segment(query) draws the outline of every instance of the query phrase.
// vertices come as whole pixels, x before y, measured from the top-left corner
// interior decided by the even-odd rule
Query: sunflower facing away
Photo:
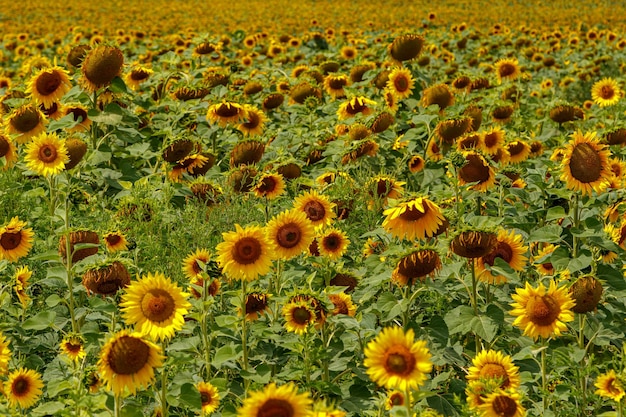
[[[512,294],[513,300],[511,314],[516,317],[513,324],[523,330],[524,334],[535,339],[539,337],[547,338],[553,335],[558,336],[567,329],[566,322],[574,321],[574,315],[571,309],[575,304],[566,287],[558,287],[555,281],[551,280],[548,290],[541,282],[535,289],[527,281],[524,289],[516,288],[516,294]]]
[[[28,408],[35,404],[42,394],[42,389],[44,385],[40,374],[33,370],[29,370],[21,368],[9,374],[8,379],[4,384],[4,392],[11,406],[18,406],[23,409]]]
[[[49,108],[55,103],[59,102],[62,97],[70,90],[71,84],[68,72],[64,69],[58,66],[42,68],[28,81],[26,93],[32,95],[34,101],[38,104],[43,104],[45,108]]]
[[[5,375],[8,369],[8,364],[11,358],[11,352],[9,348],[9,343],[4,335],[0,333],[0,374]]]
[[[400,259],[392,273],[391,280],[399,286],[414,285],[417,281],[424,282],[428,276],[434,276],[442,266],[439,255],[434,249],[426,248],[418,248],[408,253]]]
[[[284,385],[278,386],[274,383],[270,383],[261,391],[257,391],[251,392],[237,412],[237,416],[242,417],[304,417],[310,415],[312,404],[309,393],[305,393],[299,394],[296,384],[290,382]]]
[[[272,243],[277,257],[286,260],[297,256],[307,251],[315,236],[314,226],[308,219],[303,211],[293,209],[281,213],[270,220],[265,228],[268,240]]]
[[[15,284],[14,289],[19,300],[23,307],[26,308],[30,299],[29,295],[25,292],[28,286],[28,282],[32,275],[32,271],[27,266],[23,266],[17,270],[15,274],[14,279]]]
[[[416,389],[425,382],[427,375],[432,369],[431,355],[424,340],[414,341],[414,333],[411,328],[405,333],[401,327],[387,327],[373,340],[369,342],[364,351],[365,358],[364,364],[367,368],[367,373],[374,382],[389,389],[398,389],[404,391]]]
[[[27,222],[20,221],[18,217],[13,217],[8,224],[0,228],[0,259],[5,259],[10,262],[14,262],[27,255],[32,246],[34,233],[31,228],[25,228]]]
[[[5,170],[9,169],[17,162],[18,158],[17,148],[11,139],[7,136],[0,134],[0,164],[2,164],[2,158],[4,158],[4,165],[0,167],[0,169]]]
[[[231,102],[222,102],[211,105],[208,110],[206,118],[213,124],[217,124],[221,127],[225,127],[228,123],[242,123],[246,121],[247,113],[243,106],[237,103]]]
[[[165,340],[173,337],[175,332],[184,326],[184,316],[192,306],[185,298],[189,295],[183,292],[176,284],[159,272],[153,274],[149,273],[127,286],[125,292],[122,296],[120,306],[126,324],[135,326],[136,331],[143,335],[147,335],[154,340]]]
[[[476,268],[478,277],[481,281],[493,284],[500,284],[506,282],[506,277],[499,275],[494,275],[486,269],[486,265],[493,266],[496,258],[503,259],[514,271],[521,271],[527,263],[527,257],[523,255],[527,252],[527,247],[523,246],[522,236],[517,234],[513,231],[499,230],[497,237],[497,241],[491,252],[477,259]]]
[[[423,239],[435,236],[440,227],[444,222],[444,216],[437,205],[426,198],[419,197],[399,204],[384,211],[385,218],[382,224],[383,228],[394,236],[403,239],[411,240],[418,239]]]
[[[496,380],[500,389],[515,389],[519,388],[520,384],[519,368],[513,364],[512,359],[509,355],[506,355],[501,352],[492,350],[483,350],[475,356],[472,361],[472,365],[468,370],[469,374],[465,377],[468,381],[489,380]]]
[[[122,395],[126,388],[132,394],[136,393],[137,389],[150,385],[154,378],[154,369],[162,366],[164,358],[160,347],[153,343],[142,338],[141,334],[131,332],[127,330],[121,330],[110,338],[102,348],[97,366],[101,378],[108,388],[116,395]]]
[[[32,140],[26,147],[26,152],[25,161],[28,168],[39,175],[46,176],[52,176],[57,174],[65,169],[65,164],[69,162],[68,152],[64,141],[59,138],[56,133],[43,133]]]
[[[591,89],[591,94],[593,102],[601,107],[606,107],[614,105],[619,101],[623,93],[618,84],[617,81],[612,78],[605,78],[594,83]]]
[[[613,369],[601,375],[599,375],[595,383],[595,387],[598,388],[595,392],[598,395],[615,400],[616,401],[620,401],[625,394],[623,383],[624,382],[620,380]]]
[[[295,198],[294,203],[294,207],[296,210],[304,212],[309,221],[312,223],[315,228],[320,228],[331,223],[336,215],[334,209],[335,204],[330,202],[326,196],[321,194],[314,190],[310,190]]]
[[[596,137],[596,132],[588,132],[583,134],[580,130],[571,135],[573,140],[566,146],[561,164],[562,168],[561,180],[565,182],[568,189],[582,192],[583,195],[591,195],[593,191],[600,193],[606,190],[610,182],[612,175],[609,163],[609,158],[611,153],[607,146],[599,143]]]
[[[217,388],[210,383],[206,382],[200,382],[195,386],[200,394],[201,402],[201,407],[203,415],[209,415],[214,412],[219,407],[220,399]]]
[[[266,237],[264,229],[257,226],[248,226],[244,229],[237,223],[235,232],[226,232],[222,233],[224,241],[220,243],[215,247],[218,254],[217,262],[228,277],[241,280],[251,281],[257,278],[258,276],[267,274],[270,270],[275,254],[272,246]]]

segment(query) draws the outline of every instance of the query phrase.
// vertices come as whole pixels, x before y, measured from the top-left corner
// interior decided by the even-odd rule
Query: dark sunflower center
[[[303,325],[307,324],[312,321],[312,315],[310,310],[305,307],[300,306],[293,308],[292,316],[295,323],[299,325]]]
[[[39,160],[44,163],[50,163],[55,161],[57,157],[57,151],[55,147],[47,144],[42,146],[39,150]]]
[[[458,255],[468,258],[478,258],[486,255],[491,252],[496,242],[496,236],[492,233],[477,231],[468,231],[462,233],[452,241],[451,246],[452,251]]]
[[[3,137],[0,137],[0,157],[4,157],[9,152],[10,146],[8,140]]]
[[[280,227],[276,236],[276,240],[279,245],[283,248],[289,249],[295,247],[300,241],[302,232],[300,228],[294,223],[289,223],[291,224],[286,224]]]
[[[342,78],[335,78],[333,77],[329,79],[328,83],[329,87],[333,90],[339,90],[343,88],[347,83],[346,79]]]
[[[233,105],[222,103],[216,110],[216,114],[221,117],[226,118],[228,118],[233,117],[238,115],[240,111],[238,107],[232,106]]]
[[[596,181],[601,177],[602,167],[602,161],[598,153],[593,146],[587,143],[580,143],[574,147],[570,160],[570,170],[573,177],[577,180],[583,183],[590,183]]]
[[[398,392],[394,392],[389,398],[390,403],[395,406],[400,406],[404,405],[404,395]]]
[[[258,260],[262,253],[262,247],[259,241],[252,237],[244,237],[236,242],[232,255],[235,261],[239,264],[243,264],[245,265],[254,263]]]
[[[46,108],[42,106],[40,106],[41,109],[44,114],[45,115],[49,117],[50,116],[56,113],[58,109],[58,105],[55,101],[49,108]]]
[[[607,382],[606,390],[615,395],[621,394],[622,390],[621,391],[621,387],[617,386],[616,382],[617,381],[613,378],[608,381]]]
[[[513,65],[509,63],[503,63],[499,68],[499,73],[501,77],[506,77],[511,75],[515,73],[516,67]]]
[[[198,258],[195,260],[194,260],[191,266],[193,271],[196,275],[201,273],[202,271],[202,269],[198,261],[202,262],[206,264],[208,261],[208,259],[204,259]]]
[[[497,134],[493,133],[488,133],[490,134],[485,134],[484,138],[484,142],[485,146],[489,149],[497,145],[499,139]]]
[[[332,300],[334,307],[335,313],[338,314],[348,315],[349,313],[349,309],[347,303],[342,300],[343,299],[337,298],[333,298]]]
[[[412,373],[415,368],[416,362],[415,358],[407,348],[403,346],[393,346],[385,353],[385,369],[390,373],[398,375],[406,376]]]
[[[267,305],[266,298],[264,295],[256,294],[249,294],[246,300],[246,314],[254,313],[263,311]]]
[[[396,89],[396,91],[401,92],[399,93],[406,92],[409,88],[409,81],[406,77],[402,76],[398,76],[400,77],[396,77],[394,81],[394,85]]]
[[[542,296],[534,296],[529,299],[527,305],[527,310],[530,321],[539,326],[548,326],[554,324],[560,313],[560,307],[557,301],[547,295]]]
[[[341,245],[341,237],[335,234],[331,234],[331,235],[324,237],[322,244],[323,247],[328,251],[333,252],[337,250]]]
[[[117,244],[121,241],[121,237],[118,235],[111,235],[106,237],[106,240],[108,244],[113,246]]]
[[[379,198],[385,197],[389,193],[391,189],[391,185],[387,180],[383,179],[382,179],[377,182],[376,193]]]
[[[37,92],[43,96],[47,96],[53,93],[58,89],[62,82],[60,75],[55,71],[51,73],[45,72],[40,75],[37,79],[35,84]]]
[[[293,407],[288,401],[280,399],[270,398],[261,406],[256,415],[256,417],[293,417],[295,413]]]
[[[524,151],[525,147],[523,143],[518,141],[517,141],[510,143],[507,149],[512,157],[514,157]]]
[[[131,79],[137,81],[141,81],[146,79],[150,76],[149,72],[142,69],[138,69],[140,70],[133,70],[131,73]]]
[[[22,238],[21,232],[4,232],[0,237],[0,244],[4,250],[12,250],[16,248],[20,245]]]
[[[477,182],[482,183],[488,180],[490,176],[490,170],[488,164],[478,155],[474,154],[470,154],[466,156],[467,163],[463,167],[459,169],[459,175],[466,183]]]
[[[605,85],[601,87],[599,96],[600,95],[604,100],[609,100],[613,98],[615,95],[615,90],[609,85]]]
[[[22,376],[18,376],[13,382],[12,387],[12,393],[17,397],[23,396],[29,392],[30,384],[28,378]]]
[[[247,118],[247,122],[243,123],[243,126],[248,129],[253,129],[259,126],[261,120],[258,114],[254,112],[249,112]]]
[[[511,417],[515,416],[518,407],[516,401],[511,398],[507,396],[497,396],[493,401],[492,406],[494,411],[496,415],[504,417]]]
[[[266,178],[264,178],[258,188],[259,191],[263,193],[270,193],[276,189],[277,185],[276,179],[269,177]]]
[[[326,214],[324,206],[321,202],[317,201],[309,201],[304,205],[303,209],[308,219],[314,222],[323,220]]]
[[[418,207],[412,206],[407,207],[407,210],[402,213],[399,217],[403,220],[413,222],[418,220],[426,216],[429,212],[429,208],[428,204],[423,204],[424,212],[420,211]]]
[[[365,104],[358,100],[353,100],[347,105],[346,110],[347,113],[353,115],[358,113],[361,112],[366,109],[366,105]]]
[[[209,393],[207,392],[202,392],[200,393],[201,397],[201,402],[202,406],[205,406],[211,403],[212,401],[212,399]]]
[[[74,122],[75,121],[79,121],[83,122],[87,120],[87,113],[84,109],[76,107],[74,107],[67,110],[67,114],[72,114]]]
[[[509,379],[508,374],[502,365],[494,363],[488,363],[481,368],[480,373],[480,377],[493,379],[498,378],[502,381],[501,384],[501,388],[506,388],[509,384]]]
[[[144,296],[141,303],[142,312],[147,319],[153,322],[161,322],[170,318],[173,314],[175,310],[175,301],[169,293],[163,289],[155,288],[147,292]]]
[[[14,117],[10,120],[11,125],[19,132],[23,133],[28,132],[36,127],[40,122],[40,118],[38,114],[35,109],[29,107],[19,114]]]
[[[76,353],[80,352],[82,345],[79,343],[68,342],[65,344],[65,348],[68,352],[72,353]]]
[[[422,163],[422,160],[419,158],[413,158],[410,163],[410,168],[411,170],[415,170],[421,167]]]
[[[111,348],[107,358],[108,365],[112,369],[114,373],[121,375],[131,375],[140,371],[148,362],[150,354],[150,347],[140,339],[129,336],[124,336],[115,341]]]
[[[488,254],[482,257],[484,263],[493,266],[496,258],[500,258],[509,263],[513,256],[513,252],[511,246],[505,242],[498,242],[495,248]]]

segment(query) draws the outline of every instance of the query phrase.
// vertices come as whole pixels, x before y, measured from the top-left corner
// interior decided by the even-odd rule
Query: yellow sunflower
[[[345,87],[350,84],[350,79],[345,75],[341,74],[337,74],[331,73],[326,76],[323,83],[324,89],[328,95],[330,95],[333,99],[337,99],[342,98],[346,96]]]
[[[71,89],[71,84],[68,71],[58,66],[52,67],[42,68],[35,74],[31,78],[27,85],[26,93],[31,94],[36,104],[43,104],[44,108],[49,108],[55,103],[59,102],[62,97]]]
[[[576,305],[566,287],[558,287],[555,281],[551,280],[548,290],[541,282],[535,289],[527,281],[524,289],[518,288],[512,297],[515,302],[510,304],[513,308],[510,313],[516,317],[513,324],[523,330],[524,334],[535,339],[539,337],[547,338],[553,335],[558,336],[567,329],[566,322],[574,321],[574,315],[571,309]]]
[[[623,94],[623,93],[616,80],[612,78],[605,78],[594,83],[591,89],[591,94],[593,102],[601,107],[605,107],[614,105],[618,103]]]
[[[216,411],[219,405],[220,401],[219,394],[217,388],[210,383],[202,381],[196,384],[196,388],[200,394],[201,402],[201,407],[203,415],[209,415]]]
[[[5,375],[8,369],[8,364],[11,358],[11,352],[9,348],[9,343],[4,335],[0,333],[0,374]]]
[[[599,375],[594,385],[598,389],[594,392],[600,396],[612,399],[619,402],[625,394],[623,383],[619,377],[618,377],[613,369],[601,375]]]
[[[440,209],[437,205],[426,198],[419,197],[408,201],[399,203],[399,204],[384,211],[385,218],[382,224],[383,228],[394,236],[403,239],[411,240],[418,239],[425,239],[436,235],[440,227],[444,222],[444,217]]]
[[[87,132],[90,128],[92,121],[88,116],[88,111],[86,107],[80,104],[71,104],[63,106],[62,111],[64,114],[64,116],[71,115],[75,123],[73,127],[67,129],[70,133],[77,132]]]
[[[27,142],[33,137],[45,131],[46,118],[40,110],[33,104],[26,104],[14,110],[9,114],[6,125],[6,132],[9,134],[16,134],[15,141],[19,144],[23,144]]]
[[[10,373],[7,380],[4,384],[4,391],[11,406],[18,406],[23,409],[29,408],[36,403],[42,394],[43,383],[41,375],[37,371],[21,368]]]
[[[160,347],[150,341],[143,339],[141,334],[131,332],[127,330],[121,330],[111,337],[102,348],[97,366],[101,378],[108,388],[113,391],[115,395],[122,395],[127,388],[131,394],[135,394],[138,388],[147,387],[153,382],[155,373],[154,369],[163,365],[164,358]]]
[[[112,253],[119,251],[126,250],[128,249],[128,242],[125,236],[119,230],[114,232],[109,232],[104,236],[104,240],[107,250]]]
[[[269,310],[269,304],[270,294],[258,292],[252,292],[247,294],[246,298],[245,309],[245,316],[246,320],[253,321],[258,320],[262,314]],[[238,310],[239,315],[244,315],[240,307]]]
[[[482,149],[486,154],[493,155],[500,149],[504,147],[505,139],[505,132],[500,126],[496,126],[485,132],[484,131],[483,138]]]
[[[275,383],[268,384],[262,391],[257,391],[251,392],[237,412],[237,415],[241,417],[264,417],[268,416],[277,417],[306,417],[311,413],[312,403],[309,393],[298,394],[298,390],[296,385],[291,382],[278,387]]]
[[[332,260],[336,260],[345,254],[350,242],[345,232],[336,228],[327,229],[317,238],[318,242],[318,249],[321,255],[326,257]]]
[[[328,296],[334,307],[331,313],[335,315],[341,314],[351,316],[349,317],[354,317],[356,313],[357,307],[353,302],[351,296],[343,292],[339,292],[341,293],[329,294]]]
[[[394,94],[398,99],[403,99],[409,97],[412,93],[415,83],[410,70],[404,67],[394,68],[390,74],[386,85],[386,89]]]
[[[499,390],[487,395],[483,403],[478,407],[481,412],[481,417],[522,417],[526,415],[526,411],[521,404],[520,394],[513,390]]]
[[[126,75],[124,78],[125,83],[133,90],[138,90],[142,83],[148,80],[151,75],[153,74],[153,70],[147,67],[140,65],[135,65]]]
[[[220,243],[215,247],[218,254],[217,262],[222,267],[225,274],[231,278],[250,281],[254,280],[260,275],[266,275],[270,270],[275,254],[272,246],[266,237],[264,229],[257,226],[250,226],[243,228],[237,223],[235,232],[223,232],[224,241]]]
[[[584,134],[577,130],[572,136],[572,141],[566,146],[561,164],[562,169],[561,180],[565,182],[568,189],[576,191],[581,191],[583,195],[591,195],[593,191],[600,193],[606,190],[610,182],[612,176],[612,172],[609,165],[610,150],[606,146],[599,143],[596,137],[596,132],[589,132]]]
[[[238,130],[242,132],[246,136],[257,136],[262,134],[264,129],[265,125],[269,119],[263,111],[253,106],[245,104],[243,107],[245,114],[245,121],[238,125]]]
[[[229,102],[222,102],[211,105],[208,110],[206,118],[213,124],[217,124],[221,127],[224,127],[230,123],[240,123],[246,121],[247,113],[243,106],[237,103]]]
[[[358,96],[346,101],[340,105],[337,111],[338,119],[343,120],[356,116],[357,114],[361,114],[365,116],[372,114],[374,110],[372,106],[374,106],[378,103],[363,96]]]
[[[304,299],[295,299],[285,304],[282,311],[285,321],[285,325],[286,330],[300,335],[305,333],[310,325],[314,324],[316,320],[316,313],[310,302]]]
[[[187,256],[183,261],[183,266],[182,270],[187,278],[192,279],[200,276],[206,267],[211,258],[211,256],[208,250],[204,248],[198,248],[195,252]]]
[[[26,308],[30,299],[29,295],[25,292],[28,286],[28,282],[32,275],[32,271],[27,266],[23,266],[16,271],[14,278],[15,284],[14,289],[20,302],[24,308]]]
[[[254,193],[259,197],[263,198],[264,197],[269,200],[273,200],[285,193],[285,182],[284,178],[281,174],[275,173],[267,173],[262,175],[257,181],[253,189]]]
[[[483,350],[475,356],[472,362],[473,366],[468,369],[469,374],[465,377],[468,381],[489,380],[496,380],[500,389],[515,389],[519,388],[520,384],[519,368],[513,364],[512,359],[509,355],[506,355],[501,352],[492,350]]]
[[[370,196],[377,200],[373,200],[368,202],[368,208],[371,209],[375,206],[375,202],[378,201],[382,205],[387,205],[389,199],[397,200],[401,197],[404,191],[403,187],[407,182],[397,180],[391,177],[383,175],[378,175],[370,179],[366,184],[366,188]]]
[[[530,156],[531,152],[531,148],[529,144],[524,141],[520,140],[516,140],[508,143],[505,147],[509,154],[508,162],[512,164],[516,164],[525,161]]]
[[[432,369],[431,355],[424,340],[414,341],[414,333],[412,328],[405,332],[399,327],[387,327],[373,340],[368,343],[364,350],[364,364],[367,369],[367,373],[374,382],[389,389],[398,389],[404,391],[416,389],[425,382],[427,375]]]
[[[165,340],[173,337],[175,332],[184,326],[184,316],[192,306],[185,298],[189,295],[183,292],[176,284],[159,272],[153,274],[149,273],[126,287],[120,303],[121,312],[127,325],[135,325],[135,329],[142,335],[147,335],[154,340]]]
[[[473,190],[484,192],[495,185],[495,171],[491,165],[480,153],[473,151],[465,151],[461,154],[465,157],[466,162],[457,172],[460,185],[471,184],[469,188]]]
[[[495,63],[495,67],[496,73],[498,79],[498,83],[502,83],[502,80],[514,80],[520,76],[521,72],[517,58],[505,58],[499,60]]]
[[[6,170],[14,166],[18,159],[17,149],[12,140],[8,137],[0,134],[0,164],[2,164],[1,170]],[[4,158],[4,161],[1,159]]]
[[[272,243],[277,257],[286,260],[297,256],[307,251],[315,236],[314,226],[308,219],[303,211],[293,209],[281,213],[270,220],[266,227],[267,239]]]
[[[385,402],[385,409],[390,410],[394,407],[400,407],[405,406],[406,401],[404,392],[397,390],[391,390],[387,395]]]
[[[56,175],[65,169],[65,164],[69,161],[69,157],[65,142],[58,137],[56,133],[43,133],[32,140],[26,147],[26,152],[25,161],[28,168],[39,175],[46,176]]]
[[[62,341],[60,345],[60,349],[63,354],[69,357],[71,361],[77,362],[83,359],[86,355],[84,347],[84,341],[81,336],[74,335],[70,335],[65,337]]]
[[[544,262],[536,266],[538,272],[544,275],[555,275],[555,269],[551,262]],[[556,246],[552,244],[548,244],[540,249],[536,257],[534,257],[534,263],[537,260],[542,258],[554,252],[556,248]]]
[[[25,228],[26,222],[20,221],[18,217],[13,217],[8,224],[0,228],[0,259],[5,259],[11,262],[14,262],[27,255],[32,246],[34,233],[31,228]]]
[[[424,168],[425,166],[425,162],[421,155],[414,155],[409,159],[408,163],[408,167],[410,172],[414,174],[421,172]]]
[[[524,255],[527,251],[527,247],[523,246],[522,236],[512,231],[500,230],[497,237],[497,241],[490,253],[477,259],[476,267],[478,278],[482,281],[492,284],[500,284],[506,282],[506,277],[499,275],[494,275],[486,269],[485,265],[493,266],[496,258],[503,259],[514,271],[520,271],[524,269],[528,258]]]
[[[315,228],[320,228],[327,225],[330,225],[336,214],[334,210],[335,204],[330,202],[326,196],[314,190],[310,190],[295,198],[294,203],[294,207],[296,210],[304,212],[309,221],[312,223]]]

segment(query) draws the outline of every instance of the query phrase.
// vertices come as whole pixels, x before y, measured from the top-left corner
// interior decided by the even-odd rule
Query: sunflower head
[[[554,107],[550,110],[549,114],[549,118],[560,125],[567,122],[584,119],[584,111],[579,107],[565,104],[563,105],[559,105]]]
[[[424,44],[425,40],[422,36],[414,34],[407,34],[399,36],[389,45],[388,50],[390,56],[396,61],[402,62],[411,60],[417,57],[420,53]]]
[[[470,131],[472,127],[472,119],[466,116],[464,117],[460,117],[439,121],[435,128],[435,133],[440,142],[450,145],[454,143],[457,138]]]
[[[121,74],[122,69],[124,62],[124,57],[122,52],[118,47],[107,45],[99,45],[88,51],[82,63],[81,68],[82,75],[81,79],[81,83],[88,91],[93,92],[110,84],[113,79]]]
[[[5,259],[10,262],[14,262],[23,257],[26,256],[32,247],[33,243],[34,231],[30,228],[26,228],[27,223],[23,221],[20,221],[18,217],[13,217],[8,223],[0,228],[0,259]]]
[[[110,296],[115,295],[117,291],[125,287],[130,284],[131,278],[126,266],[121,261],[113,261],[95,265],[90,267],[84,272],[82,280],[84,286],[89,294],[93,293],[105,296]]]
[[[462,257],[469,258],[479,258],[488,255],[494,248],[497,242],[497,236],[495,232],[488,230],[468,228],[460,231],[454,236],[450,243],[450,249],[456,254]]]
[[[28,370],[24,368],[19,368],[8,375],[8,380],[4,382],[4,391],[11,406],[18,406],[23,409],[29,408],[36,403],[42,394],[42,389],[44,385],[42,380],[42,376],[37,372],[33,370]]]
[[[592,100],[601,107],[605,107],[614,105],[620,100],[623,95],[623,92],[614,78],[605,78],[593,84],[591,91]]]
[[[227,232],[223,233],[223,237],[224,241],[218,244],[216,248],[218,255],[217,262],[223,270],[225,274],[231,278],[251,281],[262,275],[266,274],[271,268],[272,262],[276,255],[272,246],[268,240],[264,229],[257,226],[248,226],[244,228],[237,224],[235,232]]]
[[[284,100],[284,95],[280,93],[272,93],[268,95],[263,99],[262,106],[264,110],[273,110],[279,107],[283,104]]]
[[[230,154],[230,161],[229,161],[231,168],[242,165],[251,165],[259,162],[263,156],[265,149],[265,145],[260,141],[252,139],[248,139],[237,143],[232,150]]]
[[[619,402],[624,397],[625,393],[626,382],[624,377],[622,374],[618,374],[612,369],[605,373],[600,375],[599,375],[595,383],[595,387],[598,388],[595,393],[600,396],[614,400]]]
[[[468,184],[474,184],[469,188],[479,191],[486,191],[495,184],[495,172],[488,161],[478,152],[473,150],[461,152],[465,158],[465,164],[458,169],[459,182],[461,185]]]
[[[299,394],[297,386],[293,383],[289,383],[279,386],[274,383],[270,383],[263,390],[252,392],[247,397],[238,411],[238,415],[243,416],[261,416],[284,417],[304,417],[312,415],[312,401],[308,393]]]
[[[424,282],[428,276],[433,277],[442,266],[439,254],[433,248],[422,247],[408,253],[401,257],[392,273],[391,280],[400,286],[410,285],[414,285],[417,281]]]
[[[65,170],[70,170],[77,166],[81,161],[85,155],[87,151],[87,144],[82,140],[78,138],[70,138],[65,141],[65,146],[67,150],[68,160],[65,164]]]
[[[582,314],[596,310],[602,296],[603,290],[602,285],[598,279],[592,276],[584,276],[577,279],[572,285],[569,290],[569,292],[576,305],[572,306],[572,311]]]
[[[432,86],[425,89],[422,94],[422,104],[425,108],[431,105],[437,105],[441,111],[450,106],[454,103],[454,95],[446,84],[438,84],[433,86]]]
[[[572,136],[572,141],[566,146],[563,159],[561,163],[562,167],[561,179],[566,183],[567,188],[577,191],[581,191],[583,195],[591,195],[592,191],[601,192],[605,190],[609,184],[612,173],[609,166],[608,160],[610,156],[610,150],[606,149],[606,145],[602,145],[597,141],[595,132],[584,133],[577,131]]]
[[[14,139],[20,144],[25,143],[34,136],[41,134],[45,131],[45,127],[46,121],[45,117],[38,107],[33,104],[26,104],[16,109],[8,116],[7,127],[7,132],[19,135]]]
[[[89,230],[76,230],[74,231],[70,231],[69,236],[69,250],[72,255],[72,263],[74,264],[98,252],[98,244],[101,242],[97,233]],[[58,250],[59,254],[65,262],[67,259],[67,244],[66,235],[62,235],[59,241]],[[74,250],[76,244],[89,244],[92,246],[90,247]]]

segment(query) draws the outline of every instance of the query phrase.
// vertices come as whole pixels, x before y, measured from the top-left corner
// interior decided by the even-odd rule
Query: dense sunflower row
[[[418,3],[398,3],[378,12],[366,29],[350,29],[351,5],[340,10],[304,1],[284,27],[238,30],[241,4],[223,8],[224,32],[208,34],[194,26],[204,20],[201,6],[189,2],[161,8],[137,6],[144,16],[140,29],[103,28],[87,21],[38,39],[26,31],[6,36],[0,48],[5,70],[0,82],[3,122],[0,146],[3,221],[0,226],[0,268],[6,277],[1,300],[3,323],[0,362],[6,413],[29,409],[33,415],[110,414],[281,416],[288,417],[398,414],[470,416],[586,415],[621,409],[624,392],[624,251],[626,244],[624,189],[623,62],[618,54],[626,45],[623,27],[593,26],[606,8],[589,6],[589,25],[542,26],[536,17],[506,25],[505,7],[458,18],[458,9],[442,7],[422,17]],[[400,21],[393,31],[378,29],[395,16],[413,18],[423,19],[419,30]],[[154,22],[176,5],[176,12],[158,34]],[[271,20],[271,9],[259,8],[258,21]],[[85,19],[101,10],[84,4]],[[572,8],[564,7],[559,19],[571,19]],[[175,16],[199,18],[182,25]],[[310,12],[305,28],[294,25]]]

